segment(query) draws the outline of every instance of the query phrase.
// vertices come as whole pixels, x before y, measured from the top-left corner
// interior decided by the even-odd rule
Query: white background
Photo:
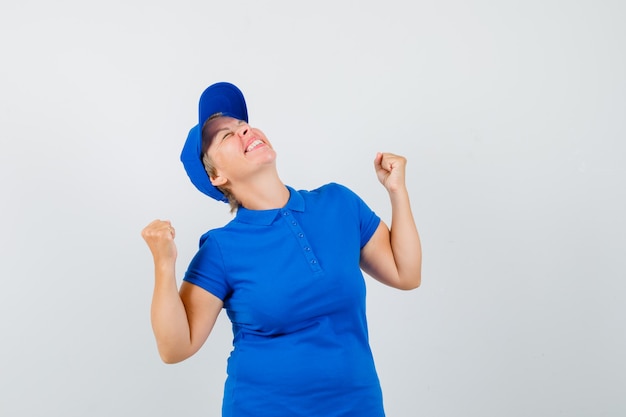
[[[387,223],[391,217],[386,193],[375,177],[372,162],[377,150],[390,151],[408,157],[408,185],[424,248],[423,286],[414,292],[396,292],[368,278],[370,332],[389,417],[528,416],[626,416],[626,75],[626,4],[621,1],[520,0],[360,1],[84,1],[2,0],[0,7],[0,193],[1,197],[0,364],[0,416],[218,416],[227,356],[232,344],[229,324],[224,314],[203,350],[181,365],[164,365],[159,360],[149,322],[153,262],[139,232],[153,218],[170,218],[177,230],[178,274],[181,278],[203,232],[230,220],[227,206],[204,197],[189,183],[178,157],[187,132],[196,122],[197,99],[204,88],[217,80],[236,83],[247,96],[251,123],[265,131],[277,150],[280,177],[295,188],[311,188],[333,180],[353,188]]]

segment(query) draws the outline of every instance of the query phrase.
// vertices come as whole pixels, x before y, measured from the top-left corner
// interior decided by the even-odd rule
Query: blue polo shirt
[[[201,287],[222,299],[233,329],[234,347],[228,361],[223,407],[223,417],[283,417],[305,416],[384,417],[381,390],[368,340],[365,306],[366,287],[359,265],[361,248],[367,243],[379,225],[380,219],[356,194],[343,186],[332,183],[311,191],[296,191],[289,187],[290,199],[282,209],[254,211],[240,208],[235,218],[224,227],[207,232],[200,238],[200,249],[189,265],[184,280]]]

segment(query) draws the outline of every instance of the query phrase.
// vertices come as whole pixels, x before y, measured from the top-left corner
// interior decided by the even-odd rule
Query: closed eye
[[[225,133],[221,136],[220,141],[222,141],[226,139],[230,136],[234,134],[234,129],[233,131],[231,126],[229,126],[218,130],[213,137],[217,137],[222,134],[220,133],[223,132]],[[237,128],[243,124],[247,123],[246,122],[242,120],[237,120],[236,126]]]

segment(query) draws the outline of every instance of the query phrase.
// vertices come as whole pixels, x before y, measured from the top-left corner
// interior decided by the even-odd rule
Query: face
[[[221,186],[228,182],[235,183],[239,181],[244,181],[252,175],[269,166],[275,166],[276,154],[268,139],[259,129],[253,128],[244,121],[229,117],[219,117],[208,122],[205,128],[208,135],[211,139],[207,152],[216,170],[216,177],[211,179],[214,186]]]

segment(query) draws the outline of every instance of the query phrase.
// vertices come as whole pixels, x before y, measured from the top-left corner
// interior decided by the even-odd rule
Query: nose
[[[248,133],[249,131],[249,127],[247,123],[244,123],[240,125],[237,130],[237,134],[241,137],[245,137]]]

